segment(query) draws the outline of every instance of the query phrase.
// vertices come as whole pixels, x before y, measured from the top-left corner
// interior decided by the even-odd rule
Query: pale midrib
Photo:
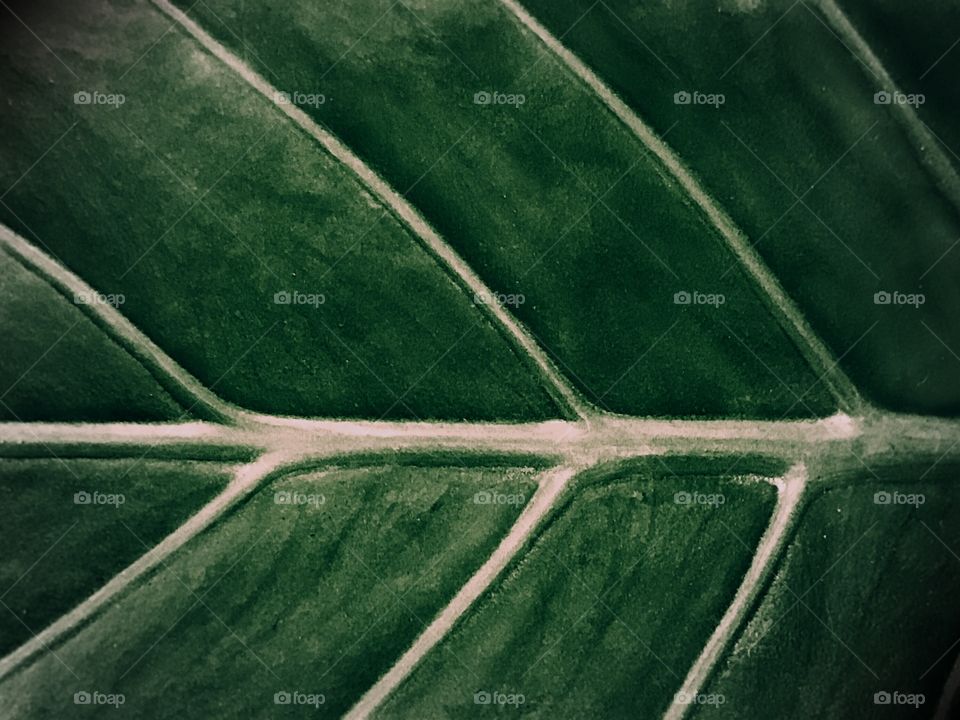
[[[809,364],[824,380],[842,411],[853,414],[865,410],[865,402],[855,386],[842,370],[830,351],[809,324],[803,314],[786,292],[775,275],[766,265],[742,231],[714,198],[705,190],[679,157],[598,75],[515,0],[499,0],[524,27],[540,39],[601,101],[652,152],[719,233],[742,266],[759,287],[762,295]]]
[[[858,392],[842,372],[775,278],[728,216],[707,195],[670,149],[587,68],[512,0],[501,0],[529,29],[542,38],[635,134],[654,152],[720,232],[740,260],[790,324],[825,375],[842,408],[862,408]],[[276,451],[241,469],[229,487],[158,545],[80,605],[0,661],[0,679],[95,614],[128,587],[208,525],[292,457]],[[394,667],[365,696],[350,715],[364,718],[377,707],[454,625],[529,539],[542,518],[549,512],[573,471],[566,468],[553,471],[537,490],[545,500],[532,499],[533,512],[524,511],[507,537]],[[347,149],[295,107],[276,103],[276,90],[165,0],[152,1],[324,146],[334,157],[347,166],[474,292],[490,292],[467,264],[435,233],[417,211]],[[694,688],[706,677],[741,622],[745,607],[755,595],[764,570],[774,561],[782,541],[782,533],[800,494],[788,501],[782,492],[770,527],[761,542],[743,585],[683,686]],[[97,311],[113,335],[123,338],[123,345],[152,370],[156,367],[171,382],[178,384],[190,397],[224,419],[237,420],[247,414],[223,402],[180,367],[113,308],[97,307]],[[505,310],[492,306],[493,314],[539,367],[558,395],[583,418],[593,411],[564,380],[541,349]],[[0,239],[24,263],[61,291],[93,292],[87,284],[21,238],[0,225]],[[751,421],[729,421],[746,427],[758,425]],[[0,423],[0,442],[6,427]],[[143,425],[144,430],[164,425]],[[383,423],[394,430],[399,425]],[[684,420],[671,424],[682,427]]]
[[[373,195],[401,221],[443,267],[452,272],[462,286],[476,297],[492,298],[496,295],[415,208],[340,140],[319,125],[296,105],[279,102],[280,91],[203,29],[183,12],[166,0],[151,0],[158,8],[181,26],[186,32],[321,145],[333,158],[350,170]],[[565,407],[581,418],[587,418],[596,412],[556,368],[553,362],[516,318],[498,302],[488,302],[479,305],[508,335],[517,347],[538,369],[550,394]]]
[[[271,435],[300,434],[300,440],[311,440],[311,434],[343,438],[351,435],[382,439],[384,449],[397,438],[414,435],[466,442],[485,441],[487,451],[498,445],[498,437],[511,440],[502,444],[503,450],[517,446],[511,435],[530,436],[539,449],[559,454],[591,437],[597,445],[627,441],[648,445],[691,438],[722,443],[777,439],[787,442],[795,435],[805,446],[861,434],[864,418],[840,414],[817,421],[771,420],[680,420],[621,417],[595,417],[591,423],[560,421],[527,424],[499,423],[359,421],[272,416],[252,413],[227,404],[176,363],[112,305],[99,303],[79,306],[113,339],[144,365],[166,389],[182,401],[202,408],[214,417],[245,428],[242,446],[273,450]],[[43,443],[59,442],[80,444],[94,442],[97,428],[113,428],[123,444],[132,445],[141,433],[144,437],[168,434],[170,444],[204,444],[203,438],[180,432],[191,427],[178,423],[124,423],[114,426],[108,423],[0,423],[0,443],[30,443],[30,435],[38,435]],[[0,223],[0,245],[62,295],[92,294],[96,291],[75,274]],[[937,436],[951,437],[960,422],[931,417],[901,415],[876,410],[869,415],[875,423],[889,422],[896,432],[928,436],[934,444]],[[208,445],[242,445],[207,428],[198,428],[209,436]]]

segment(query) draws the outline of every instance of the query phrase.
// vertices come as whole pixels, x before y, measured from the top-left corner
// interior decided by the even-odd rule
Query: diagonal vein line
[[[54,649],[45,643],[42,643],[44,649],[48,651],[76,680],[80,681],[80,677],[74,671],[55,651]],[[0,604],[14,616],[18,621],[34,638],[38,638],[37,634],[0,598]]]
[[[207,389],[212,393],[213,389],[277,326],[281,321],[277,320],[268,328],[217,378]],[[150,453],[159,443],[159,440],[153,443],[148,444],[145,450],[127,469],[122,475],[120,479],[127,477]],[[194,400],[190,406],[185,408],[180,417],[189,417],[189,413],[203,400],[199,397]]]
[[[324,673],[317,678],[318,683],[332,671],[349,653],[359,643],[373,630],[383,622],[393,610],[400,606],[402,600],[446,558],[452,546],[448,547],[438,554],[436,558],[427,570],[420,574],[399,596],[365,631],[341,653],[337,660],[330,665]],[[465,537],[469,537],[482,518],[478,516],[463,535]]]
[[[805,466],[800,463],[792,465],[781,478],[764,478],[767,482],[777,487],[777,499],[766,528],[754,547],[750,545],[718,515],[717,520],[751,557],[750,564],[730,603],[691,667],[663,720],[681,720],[689,714],[690,706],[676,702],[685,696],[696,695],[712,676],[723,657],[729,655],[731,645],[749,621],[749,609],[762,595],[762,588],[766,578],[789,548],[787,538],[796,512],[807,490],[807,474]]]
[[[55,259],[60,265],[65,267],[66,265],[63,261],[35,231],[4,201],[0,199],[0,204],[12,215],[15,220],[27,230],[44,249],[45,252]],[[9,229],[4,225],[0,224],[0,231]]]
[[[727,247],[741,263],[743,271],[756,285],[783,328],[792,338],[808,363],[815,368],[829,367],[832,355],[824,342],[816,333],[799,308],[732,218],[704,188],[671,147],[628,105],[581,59],[556,39],[547,28],[529,13],[515,0],[499,0],[553,52],[642,143],[658,160],[664,172],[679,184],[688,199],[703,214],[705,222],[718,233]],[[835,369],[828,380],[828,386],[841,410],[859,412],[863,405],[863,400],[857,388],[841,369]]]
[[[259,63],[277,79],[279,80],[280,76],[270,68],[254,50],[250,47],[248,43],[233,30],[207,3],[202,0],[197,0],[197,3],[203,5],[217,20],[236,40],[240,42],[246,52],[251,54]],[[189,9],[185,12],[189,15]]]
[[[595,2],[576,19],[559,37],[561,40],[569,34],[593,9],[601,0],[595,0]],[[516,82],[519,84],[540,62],[540,61],[551,53],[547,52],[543,52],[538,55],[536,60],[518,77]]]
[[[827,569],[813,584],[808,587],[806,591],[799,595],[784,581],[783,586],[794,598],[794,602],[782,613],[773,622],[768,625],[746,651],[748,655],[770,632],[776,625],[788,615],[796,606],[802,602],[804,598],[833,570],[873,528],[880,521],[874,521],[858,538],[855,542],[846,549]],[[804,605],[813,615],[813,612],[805,603]],[[768,594],[772,593],[772,587]]]
[[[70,611],[55,621],[38,634],[33,633],[33,639],[0,659],[0,677],[5,678],[34,660],[41,650],[53,652],[50,648],[117,600],[120,596],[162,563],[163,559],[182,549],[186,543],[208,528],[241,498],[254,491],[261,482],[284,465],[295,459],[294,455],[279,451],[268,451],[256,460],[236,468],[233,478],[225,488],[149,551],[115,575],[103,586]]]
[[[801,400],[812,390],[824,380],[824,379],[834,368],[839,366],[842,361],[880,322],[875,320],[874,323],[862,333],[860,337],[845,350],[842,354],[831,361],[831,366],[825,369],[817,378],[800,396]],[[792,410],[793,406],[791,407],[784,416]]]
[[[335,159],[355,175],[358,182],[395,215],[443,267],[457,276],[467,290],[487,297],[493,294],[473,268],[462,259],[448,242],[439,235],[413,206],[360,158],[327,129],[298,107],[277,103],[277,90],[261,75],[255,71],[167,0],[152,0],[153,4],[170,17],[178,21],[191,36],[257,92],[271,101],[278,110],[314,139]],[[558,372],[549,358],[519,322],[506,310],[495,304],[488,306],[491,314],[519,350],[537,365],[541,379],[558,406],[584,419],[592,412],[568,380]]]
[[[957,155],[953,150],[953,148],[948,145],[945,140],[934,132],[932,127],[925,123],[921,117],[917,115],[917,119],[920,123],[944,148],[947,152],[951,154],[956,161],[960,163],[960,155]]]
[[[940,146],[942,142],[921,119],[917,108],[910,104],[893,103],[888,109],[893,118],[901,125],[917,159],[925,170],[927,175],[947,201],[960,211],[960,177],[955,166]],[[850,20],[835,0],[818,0],[818,10],[835,30],[853,46],[855,57],[868,67],[873,76],[885,90],[895,94],[900,92],[893,78],[880,59]]]
[[[538,477],[537,490],[495,549],[399,659],[357,702],[345,717],[350,720],[370,717],[378,707],[438,644],[443,648],[478,680],[477,673],[471,668],[443,641],[467,611],[475,605],[537,532],[540,525],[562,495],[575,471],[575,467],[554,467]]]
[[[877,74],[867,63],[862,60],[856,52],[848,46],[846,42],[823,20],[817,12],[803,2],[803,7],[824,27],[837,39],[840,43],[870,74],[876,80],[880,80]]]

